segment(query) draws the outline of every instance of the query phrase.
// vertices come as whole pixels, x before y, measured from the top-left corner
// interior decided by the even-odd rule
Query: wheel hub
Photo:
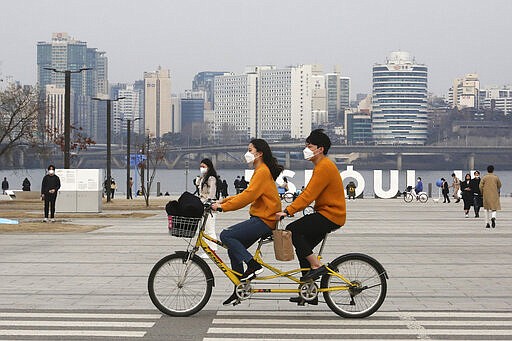
[[[306,282],[308,283],[301,284],[299,287],[299,296],[305,300],[310,301],[318,297],[318,287],[316,283],[314,282]]]

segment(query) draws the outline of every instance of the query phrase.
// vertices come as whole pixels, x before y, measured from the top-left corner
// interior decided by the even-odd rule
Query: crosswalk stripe
[[[298,339],[294,338],[281,339],[276,339],[275,337],[261,338],[248,338],[244,337],[243,340],[246,341],[318,341],[318,338],[302,338]],[[203,341],[240,341],[240,338],[223,338],[211,337],[203,338]],[[328,341],[375,341],[376,339],[346,338],[338,339],[329,338]],[[418,338],[412,338],[408,339],[400,338],[399,341],[418,341]],[[472,341],[484,341],[482,340],[476,340],[472,339]]]
[[[355,325],[359,326],[366,325],[393,325],[406,326],[410,321],[398,320],[370,319],[330,319],[309,321],[293,319],[295,320],[287,319],[242,319],[238,318],[228,319],[219,319],[215,318],[212,323],[215,324],[238,324],[249,325],[253,324],[272,325],[303,325],[307,322],[312,322],[316,326],[320,325],[325,326]],[[473,320],[457,321],[452,320],[448,321],[415,320],[417,324],[425,326],[488,326],[493,327],[504,326],[508,326],[512,327],[512,322],[508,321],[477,321]]]
[[[336,328],[327,329],[321,328],[308,329],[290,328],[240,328],[222,328],[214,327],[208,329],[208,333],[217,334],[235,334],[286,335],[373,335],[417,335],[417,331],[409,329],[358,329]],[[477,335],[506,336],[512,335],[512,330],[501,330],[491,329],[487,330],[467,329],[428,329],[428,335],[456,335],[460,336]]]
[[[406,315],[416,317],[457,318],[512,318],[512,313],[506,312],[420,312],[422,311],[415,312],[408,311]],[[324,317],[322,316],[331,317],[336,316],[333,312],[327,311],[273,311],[272,316],[306,317]],[[240,310],[235,313],[232,311],[218,311],[217,316],[229,316],[233,315],[240,316],[269,316],[269,311],[244,311]],[[371,316],[374,317],[400,317],[405,314],[402,312],[377,312]]]
[[[157,319],[161,318],[162,314],[125,314],[121,313],[117,314],[107,313],[55,313],[47,312],[49,313],[41,312],[36,313],[32,312],[30,313],[12,312],[0,312],[0,317],[29,318],[40,318],[44,317],[51,318],[86,318],[109,319]]]
[[[94,330],[24,330],[4,329],[0,329],[0,335],[9,336],[79,336],[102,337],[127,337],[140,338],[145,336],[146,332],[144,331],[123,331],[115,330],[117,331],[101,330],[102,331]]]
[[[92,321],[42,321],[40,320],[36,321],[22,320],[24,321],[16,320],[5,320],[0,322],[0,326],[31,326],[68,327],[106,327],[129,328],[148,328],[152,327],[156,323],[152,322],[132,322],[124,321],[114,322]]]

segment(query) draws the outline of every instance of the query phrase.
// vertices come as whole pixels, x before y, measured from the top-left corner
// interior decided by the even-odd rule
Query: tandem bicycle
[[[202,249],[212,261],[235,286],[239,302],[249,299],[256,295],[269,295],[277,293],[285,293],[296,294],[306,302],[314,301],[321,293],[328,307],[335,313],[346,318],[363,318],[371,315],[379,309],[386,297],[388,275],[383,266],[376,259],[361,253],[351,253],[339,256],[326,265],[328,272],[321,277],[319,283],[315,280],[301,281],[301,272],[310,268],[301,268],[285,271],[279,269],[265,262],[262,257],[262,245],[273,242],[271,238],[262,238],[258,242],[254,257],[257,262],[273,274],[265,276],[258,276],[248,281],[240,281],[241,273],[236,272],[226,265],[216,252],[211,249],[206,241],[212,242],[226,249],[222,242],[211,237],[204,232],[206,222],[211,212],[211,201],[204,205],[204,212],[202,218],[171,216],[172,224],[171,235],[190,239],[187,249],[170,254],[159,260],[151,270],[148,280],[148,292],[153,303],[161,312],[171,316],[181,317],[193,315],[201,310],[209,301],[215,281],[213,273],[206,261],[196,254]],[[264,284],[276,279],[287,280],[290,284],[277,288]],[[327,234],[322,242],[318,254],[320,258],[327,239]]]

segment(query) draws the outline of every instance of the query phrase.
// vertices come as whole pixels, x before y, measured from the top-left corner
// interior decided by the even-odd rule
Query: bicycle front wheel
[[[408,203],[412,202],[413,198],[413,195],[410,193],[406,193],[404,196],[404,201]]]
[[[294,198],[294,195],[291,193],[288,192],[283,195],[283,198],[286,203],[290,203],[293,202]]]
[[[422,203],[426,203],[428,200],[428,195],[426,193],[423,193],[419,194],[419,201]]]
[[[213,284],[213,279],[211,271],[206,263],[195,257],[187,261],[188,253],[167,255],[155,264],[149,276],[148,283],[148,289],[149,295],[154,305],[162,312],[168,315],[180,317],[193,315],[202,309],[206,304],[211,296]]]
[[[348,254],[339,257],[329,264],[329,268],[337,272],[354,285],[346,290],[337,290],[334,288],[347,287],[346,283],[338,277],[329,273],[323,276],[321,280],[321,288],[327,288],[333,290],[323,292],[324,299],[331,310],[342,317],[349,318],[363,318],[369,316],[378,310],[384,301],[386,295],[387,289],[386,273],[382,266],[376,260],[369,256],[362,254]]]

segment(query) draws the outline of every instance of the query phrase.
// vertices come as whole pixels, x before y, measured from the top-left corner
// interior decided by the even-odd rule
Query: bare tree
[[[142,154],[145,154],[146,160],[142,161],[137,165],[137,169],[138,173],[141,178],[141,182],[142,194],[144,196],[146,207],[149,207],[149,201],[151,189],[156,172],[158,167],[165,159],[166,154],[169,148],[167,144],[162,142],[158,143],[159,142],[155,139],[150,140],[148,135],[147,141],[142,147]]]
[[[24,143],[28,143],[33,139],[37,129],[38,109],[37,92],[35,88],[27,86],[23,87],[15,85],[10,85],[6,90],[0,92],[0,156],[1,156],[17,146]]]

